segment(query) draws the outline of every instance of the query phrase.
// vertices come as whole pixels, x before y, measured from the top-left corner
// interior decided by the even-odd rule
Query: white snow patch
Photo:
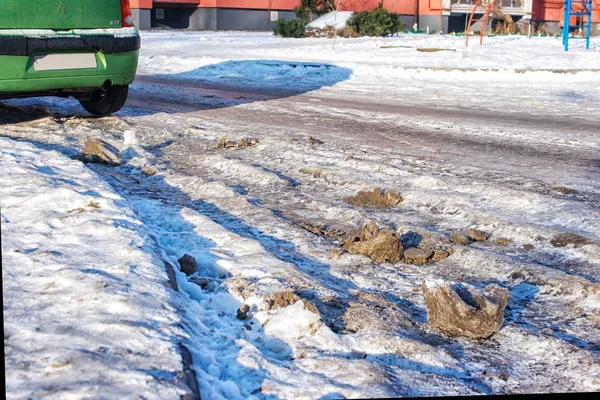
[[[323,29],[328,26],[332,26],[336,29],[340,29],[344,27],[349,19],[354,13],[350,11],[333,11],[328,13],[327,13],[307,24],[307,28],[314,28]]]
[[[131,146],[138,145],[141,143],[137,134],[134,130],[126,130],[123,134],[123,146],[127,147]]]

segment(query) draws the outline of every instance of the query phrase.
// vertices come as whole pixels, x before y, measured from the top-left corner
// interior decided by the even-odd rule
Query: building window
[[[156,19],[159,20],[163,20],[165,18],[164,15],[164,9],[160,8],[157,8],[156,11]]]

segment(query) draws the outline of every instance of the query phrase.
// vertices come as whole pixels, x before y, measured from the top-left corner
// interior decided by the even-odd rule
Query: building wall
[[[207,8],[222,8],[245,9],[267,9],[286,10],[290,11],[299,4],[299,0],[130,0],[131,8],[143,8],[150,9],[154,6],[171,7],[175,7],[179,6],[184,7]]]
[[[202,30],[217,31],[217,8],[197,8],[194,12],[190,19],[190,24],[189,29],[196,30]]]
[[[244,9],[222,8],[217,8],[217,30],[250,30],[261,31],[272,30],[274,25],[274,21],[271,21],[271,16],[268,10],[262,9]],[[279,19],[291,19],[295,17],[294,11],[284,10],[278,10],[277,13]]]
[[[388,11],[397,13],[403,15],[409,15],[414,16],[415,10],[416,0],[383,0],[383,5]],[[340,6],[340,11],[355,11],[372,10],[377,7],[381,0],[344,0]]]
[[[182,7],[166,7],[156,6],[151,12],[151,26],[157,28],[162,28],[185,29],[189,28],[192,15],[196,12],[197,8],[188,6]],[[163,18],[159,19],[157,10],[160,10]]]
[[[267,10],[270,8],[273,10],[284,10],[291,11],[301,2],[298,0],[226,0],[211,0],[216,2],[215,6],[219,8],[246,9],[262,9]],[[200,7],[204,6],[202,3]]]
[[[130,0],[130,4],[133,10],[134,9],[148,9],[152,8],[152,0]]]
[[[134,23],[137,28],[142,30],[146,30],[151,28],[151,11],[153,4],[153,0],[130,0],[130,4],[132,11],[132,15]]]
[[[151,29],[151,9],[132,8],[132,16],[134,21],[134,25],[141,30],[146,30]]]
[[[209,30],[270,30],[274,24],[270,20],[269,10],[278,11],[280,20],[294,18],[293,8],[299,4],[299,0],[130,0],[134,21],[139,29],[165,26],[182,29]],[[372,10],[382,1],[384,7],[390,11],[399,13],[408,28],[412,28],[413,24],[417,21],[419,29],[426,30],[428,26],[431,32],[446,32],[464,30],[465,13],[452,12],[450,0],[342,0],[340,11],[353,11]],[[546,22],[549,27],[558,29],[562,24],[564,0],[531,0],[531,19],[535,21]],[[595,6],[592,21],[596,24],[600,23],[600,10]],[[156,7],[163,9],[165,14],[164,20],[157,20],[155,12]],[[471,30],[478,30],[482,27],[473,25]],[[415,18],[416,9],[418,9],[418,22]]]
[[[191,17],[189,28],[193,30],[235,30],[258,31],[265,31],[272,30],[274,24],[271,20],[268,10],[252,9],[211,8],[197,8]],[[294,17],[293,11],[284,10],[277,13],[280,19],[290,19]]]
[[[252,9],[211,8],[205,7],[197,8],[195,7],[164,7],[159,6],[149,11],[151,18],[151,28],[164,28],[202,30],[227,30],[268,31],[273,29],[274,23],[271,19],[271,15],[268,10]],[[279,19],[290,19],[295,17],[293,11],[281,10],[277,11]],[[162,19],[157,18],[157,10],[162,10]]]
[[[383,6],[391,12],[396,12],[402,15],[414,15],[417,5],[419,17],[424,16],[431,16],[425,20],[432,21],[434,17],[449,16],[451,9],[450,0],[383,0]],[[532,5],[533,19],[543,21],[562,21],[564,8],[564,0],[534,0]],[[339,10],[355,11],[370,10],[375,8],[381,0],[344,0]],[[599,13],[600,9],[594,5],[592,22],[600,22]],[[600,0],[596,0],[599,5]]]
[[[563,24],[564,4],[564,0],[534,0],[534,4],[533,9],[535,20],[544,21],[556,21],[561,28]],[[596,0],[593,4],[592,13],[592,22],[596,24],[600,22],[600,0]],[[573,17],[572,24],[576,23]]]

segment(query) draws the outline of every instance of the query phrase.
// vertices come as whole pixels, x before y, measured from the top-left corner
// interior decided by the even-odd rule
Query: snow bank
[[[312,28],[323,29],[327,26],[334,26],[336,30],[343,28],[346,24],[349,18],[352,16],[353,12],[349,11],[334,11],[326,14],[316,19],[307,25],[307,28]]]
[[[176,399],[189,391],[179,376],[182,366],[177,344],[181,332],[161,262],[153,253],[153,243],[143,231],[143,226],[118,195],[96,175],[79,163],[53,152],[41,150],[31,145],[0,138],[0,194],[2,233],[2,260],[5,340],[6,392],[9,398],[119,398]]]

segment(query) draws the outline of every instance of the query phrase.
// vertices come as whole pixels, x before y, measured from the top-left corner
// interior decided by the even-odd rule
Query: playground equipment
[[[491,0],[488,5],[484,14],[482,25],[482,28],[480,32],[480,45],[482,45],[485,27],[489,18],[490,13],[492,12],[495,4],[496,4],[497,0]],[[466,46],[468,46],[469,30],[472,25],[473,19],[478,7],[482,0],[477,0],[477,1],[472,11],[468,22],[467,29],[465,33],[466,39]],[[503,16],[506,18],[511,18],[506,15]]]
[[[481,0],[477,0],[476,4],[474,6],[469,19],[468,22],[465,33],[466,39],[466,46],[468,46],[469,34],[470,29],[472,24],[475,12],[481,2]]]
[[[564,10],[563,31],[562,38],[565,51],[568,51],[569,41],[569,34],[572,29],[580,30],[585,29],[586,49],[589,49],[590,41],[590,35],[592,11],[592,0],[565,0]],[[572,25],[571,23],[574,18],[575,25]]]
[[[581,30],[585,29],[586,49],[590,48],[590,39],[592,16],[592,8],[595,6],[598,16],[600,16],[600,8],[598,0],[565,0],[564,11],[563,31],[562,35],[565,51],[568,51],[569,34],[571,30]],[[483,42],[484,30],[494,6],[498,0],[490,0],[483,18],[482,24],[482,28],[480,32],[480,46]],[[466,46],[468,46],[469,36],[469,32],[472,25],[474,16],[482,0],[478,0],[473,8],[469,18],[465,34],[466,38]],[[573,19],[575,24],[570,24]]]

